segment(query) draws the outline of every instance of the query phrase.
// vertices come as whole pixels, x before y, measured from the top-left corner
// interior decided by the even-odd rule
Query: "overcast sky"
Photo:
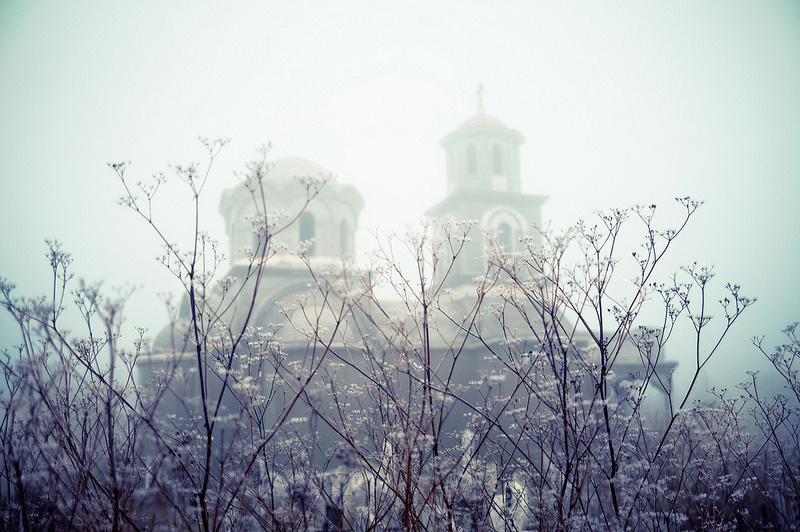
[[[476,112],[476,86],[483,82],[485,110],[526,136],[521,153],[524,192],[550,196],[543,215],[560,228],[601,208],[654,202],[666,207],[674,196],[690,195],[707,201],[676,251],[675,265],[696,261],[715,265],[720,281],[736,281],[760,302],[742,321],[736,343],[763,333],[776,342],[784,325],[800,318],[800,2],[642,2],[485,2],[481,1],[327,2],[85,2],[0,0],[0,274],[15,281],[25,295],[45,293],[48,282],[44,238],[59,238],[75,256],[75,273],[111,286],[128,281],[144,286],[133,300],[129,322],[156,330],[167,320],[155,294],[178,289],[154,261],[159,245],[141,221],[115,203],[121,189],[106,161],[132,160],[131,175],[143,179],[171,164],[203,159],[197,135],[231,138],[218,163],[203,203],[204,225],[226,243],[218,208],[220,191],[237,183],[232,171],[242,167],[260,145],[271,140],[274,155],[312,158],[361,191],[366,203],[358,243],[367,250],[372,228],[397,226],[417,219],[444,195],[444,154],[438,140]],[[186,195],[175,178],[161,196],[158,219],[177,240],[188,228]]]

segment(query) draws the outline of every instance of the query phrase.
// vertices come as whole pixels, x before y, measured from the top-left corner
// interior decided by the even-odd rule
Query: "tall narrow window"
[[[498,144],[494,144],[492,147],[492,166],[494,174],[502,174],[503,170],[502,154],[502,150]]]
[[[506,223],[500,223],[497,229],[497,237],[499,246],[505,251],[508,252],[512,251],[512,231],[510,225]]]
[[[477,171],[477,158],[476,149],[473,144],[468,144],[466,148],[467,170],[468,175],[474,175]]]
[[[343,256],[352,255],[349,225],[345,219],[341,220],[339,229],[340,231],[340,243],[341,255]]]
[[[315,222],[313,214],[309,212],[304,212],[299,219],[299,241],[302,242],[312,240],[315,238]],[[315,255],[315,244],[313,244],[309,250],[309,255]]]

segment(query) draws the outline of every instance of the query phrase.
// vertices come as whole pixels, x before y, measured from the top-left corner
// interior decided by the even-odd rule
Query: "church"
[[[389,249],[384,264],[354,267],[356,229],[365,202],[355,187],[326,179],[330,172],[315,162],[300,158],[283,158],[270,162],[256,184],[244,182],[224,192],[219,205],[228,233],[231,269],[222,282],[193,303],[186,296],[172,323],[156,337],[152,354],[137,361],[141,381],[160,383],[159,412],[200,425],[200,397],[207,398],[207,419],[219,420],[219,462],[252,445],[259,450],[259,484],[279,493],[280,503],[264,510],[272,518],[291,507],[281,522],[311,512],[320,517],[310,528],[343,529],[345,522],[356,528],[402,528],[412,518],[397,508],[424,508],[415,518],[432,522],[440,505],[447,508],[448,519],[470,530],[504,519],[526,529],[536,520],[530,486],[537,481],[521,463],[550,464],[555,458],[539,443],[519,445],[553,420],[533,403],[545,404],[558,383],[547,376],[557,362],[569,373],[572,402],[598,393],[591,374],[599,370],[591,333],[519,295],[531,280],[515,276],[513,267],[498,267],[497,261],[524,254],[542,243],[534,228],[541,225],[544,196],[523,194],[520,149],[524,136],[478,106],[478,112],[444,137],[446,196],[426,212],[435,223],[412,239],[412,267],[404,273]],[[609,394],[622,398],[626,385],[648,373],[668,388],[674,364],[659,362],[648,368],[630,339],[621,337],[614,356],[614,377]],[[418,484],[404,492],[398,486],[412,482],[403,465],[416,468],[422,478],[443,478],[422,495]],[[389,283],[388,294],[378,294],[381,279]],[[255,496],[253,506],[268,504]]]
[[[441,146],[445,151],[447,196],[425,212],[432,219],[453,221],[474,220],[478,224],[471,232],[473,239],[460,253],[469,260],[459,261],[447,279],[450,285],[470,283],[474,277],[485,273],[485,264],[478,259],[484,256],[488,247],[487,235],[496,234],[500,246],[513,252],[520,236],[535,235],[534,225],[541,226],[541,208],[547,197],[521,193],[520,147],[525,138],[517,131],[508,127],[500,120],[485,113],[480,104],[477,114],[464,122],[442,139]],[[317,196],[305,207],[306,191],[296,183],[296,178],[305,176],[318,177],[331,174],[323,166],[307,159],[288,157],[273,161],[267,177],[263,183],[265,194],[270,203],[291,214],[304,210],[295,223],[279,236],[289,250],[297,249],[301,242],[314,241],[308,253],[314,263],[321,264],[330,259],[354,258],[356,251],[354,246],[359,214],[364,207],[363,199],[354,187],[333,182],[326,184]],[[237,269],[247,262],[245,249],[258,247],[254,239],[252,217],[257,215],[251,196],[245,186],[239,185],[224,192],[219,209],[225,220],[229,241],[229,257],[234,258],[232,274],[237,276]],[[269,283],[280,288],[276,293],[262,287],[262,307],[292,291],[293,279],[291,264],[299,264],[286,254],[276,257],[270,266]],[[266,316],[259,312],[255,323],[265,323]]]
[[[432,219],[455,223],[465,220],[476,222],[444,281],[448,288],[471,286],[475,277],[483,275],[487,268],[485,257],[491,239],[508,252],[514,252],[522,235],[536,236],[533,226],[542,224],[541,208],[547,197],[522,193],[519,147],[525,139],[520,133],[484,111],[479,103],[478,112],[440,140],[445,153],[447,196],[425,212]],[[291,221],[270,244],[278,242],[265,265],[251,309],[229,312],[231,328],[264,327],[285,321],[280,302],[289,301],[296,295],[307,291],[309,282],[309,266],[320,271],[335,261],[356,257],[355,236],[364,200],[353,186],[334,181],[328,182],[308,202],[308,190],[299,183],[298,178],[327,178],[331,173],[319,163],[299,157],[287,157],[271,161],[267,173],[260,186],[269,205],[267,209],[279,209],[282,216]],[[254,256],[264,244],[254,226],[254,220],[262,215],[250,189],[244,183],[224,191],[220,203],[220,212],[224,218],[228,237],[231,268],[226,277],[243,280],[252,272]],[[161,331],[154,344],[154,355],[139,364],[147,374],[146,366],[183,349],[183,332],[179,330],[189,317],[188,299],[184,298],[176,324]],[[283,326],[280,340],[288,347],[307,343],[307,335]],[[307,265],[294,251],[304,243],[311,243],[306,252]],[[247,292],[248,297],[240,297],[238,303],[248,305],[253,292]]]

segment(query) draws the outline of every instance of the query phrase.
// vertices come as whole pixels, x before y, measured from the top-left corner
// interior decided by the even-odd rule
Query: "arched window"
[[[477,170],[477,158],[476,149],[473,144],[467,144],[466,149],[467,174],[472,175],[476,174]]]
[[[302,242],[312,240],[315,238],[315,220],[313,214],[309,212],[305,212],[300,216],[299,223],[299,241]],[[314,255],[315,248],[315,244],[313,244],[309,250],[309,255]]]
[[[352,254],[350,232],[349,225],[345,219],[341,219],[339,230],[340,232],[340,243],[341,255],[344,256]]]
[[[504,222],[499,224],[497,228],[497,237],[498,243],[502,250],[508,252],[513,251],[513,243],[512,239],[513,235],[510,225]]]
[[[265,247],[265,236],[259,232],[253,224],[248,222],[242,222],[238,225],[237,232],[237,244],[238,244],[241,257],[246,257],[245,249],[250,247],[254,256],[258,257]]]
[[[502,174],[503,170],[502,152],[501,148],[498,143],[492,146],[492,168],[494,174]]]

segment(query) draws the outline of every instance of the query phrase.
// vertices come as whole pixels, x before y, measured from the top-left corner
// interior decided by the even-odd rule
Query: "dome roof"
[[[501,128],[505,128],[507,127],[502,121],[495,117],[482,113],[480,113],[463,122],[457,129],[460,130],[475,128],[490,127]]]
[[[297,177],[303,177],[307,176],[314,177],[328,176],[331,172],[320,164],[308,159],[297,157],[284,157],[276,159],[270,163],[270,168],[266,176],[267,180],[276,184],[283,184],[291,182]]]
[[[443,146],[447,146],[455,142],[462,142],[467,141],[478,135],[478,136],[489,135],[495,137],[501,137],[513,140],[518,145],[524,141],[524,137],[517,131],[506,126],[504,122],[497,118],[479,111],[477,114],[461,123],[457,128],[446,135],[439,143]]]

